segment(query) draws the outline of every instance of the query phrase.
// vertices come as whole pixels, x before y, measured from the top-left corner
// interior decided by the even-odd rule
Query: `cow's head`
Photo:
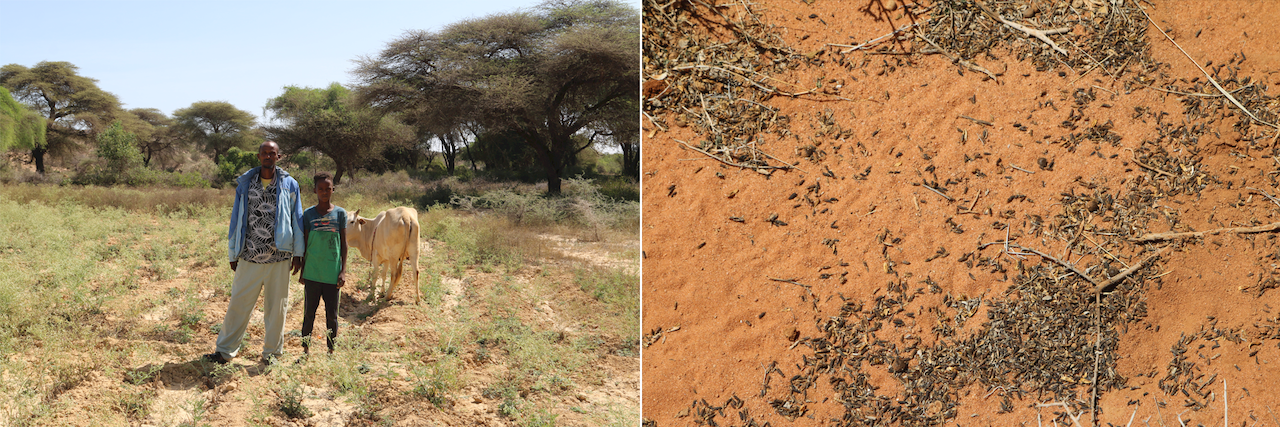
[[[372,236],[373,228],[364,226],[370,221],[366,218],[359,217],[360,210],[358,208],[353,214],[349,216],[346,226],[347,244],[360,250],[362,254],[367,258],[367,251],[371,250]]]

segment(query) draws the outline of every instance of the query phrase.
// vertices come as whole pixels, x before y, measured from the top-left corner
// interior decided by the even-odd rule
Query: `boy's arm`
[[[305,217],[304,216],[303,237],[303,247],[302,254],[299,271],[305,271],[305,264],[307,260],[306,253],[306,246],[308,243],[308,233],[307,229],[309,228],[306,223]],[[302,274],[299,274],[299,283],[305,283],[303,277],[302,279]]]
[[[301,203],[300,186],[294,179],[291,186],[293,209],[291,210],[292,218],[292,225],[294,232],[294,250],[297,251],[300,246],[305,253],[305,235],[302,231],[301,226],[303,209]],[[302,256],[295,251],[293,261],[293,270],[290,274],[299,274],[302,270]]]
[[[338,232],[340,237],[340,250],[341,262],[337,282],[337,287],[340,288],[345,284],[345,275],[347,263],[347,258],[348,250],[346,234],[346,228],[339,228]]]

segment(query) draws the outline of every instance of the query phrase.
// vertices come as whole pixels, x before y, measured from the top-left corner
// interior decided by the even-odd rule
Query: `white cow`
[[[420,302],[420,290],[417,285],[418,277],[419,225],[416,209],[404,207],[398,207],[381,212],[373,219],[359,217],[359,209],[349,218],[346,231],[348,245],[358,249],[363,257],[374,265],[370,276],[371,298],[375,297],[377,280],[382,277],[385,281],[386,269],[379,275],[379,268],[385,265],[391,272],[390,282],[386,282],[385,298],[391,299],[402,274],[402,260],[409,260],[414,276],[413,287],[419,290],[415,302]]]

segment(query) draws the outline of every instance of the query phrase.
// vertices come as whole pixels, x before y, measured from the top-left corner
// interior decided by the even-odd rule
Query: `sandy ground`
[[[1148,26],[1149,69],[1134,63],[1101,71],[1059,65],[1047,71],[998,49],[976,61],[999,74],[997,82],[936,55],[857,51],[799,65],[766,81],[793,93],[827,83],[826,96],[772,97],[762,102],[790,117],[790,136],[760,133],[754,141],[774,165],[794,166],[770,172],[731,166],[684,146],[709,138],[698,126],[676,120],[680,113],[652,108],[683,71],[646,64],[646,111],[658,116],[643,120],[643,327],[648,345],[643,351],[643,417],[655,425],[1048,425],[1054,423],[1145,425],[1279,425],[1276,363],[1280,363],[1274,278],[1279,247],[1273,233],[1216,235],[1136,244],[1128,239],[1153,232],[1206,230],[1277,222],[1276,129],[1257,125],[1243,132],[1235,126],[1241,113],[1226,103],[1198,116],[1188,115],[1189,98],[1221,99],[1199,70],[1157,31]],[[1279,80],[1280,2],[1158,1],[1141,5],[1200,64],[1245,78],[1264,90]],[[909,22],[898,13],[879,20],[879,1],[765,0],[747,3],[796,53],[833,52],[826,44],[858,45]],[[993,352],[994,331],[1011,322],[1023,325],[1015,340],[1058,333],[1071,336],[1057,353],[1027,348]],[[1032,320],[1005,318],[1008,304],[1041,299],[1070,302]],[[1141,268],[1095,300],[1089,284],[1063,266],[1071,263],[1101,283],[1136,264]],[[1047,354],[1085,353],[1083,365],[1058,365]],[[1067,141],[1101,123],[1110,125],[1104,136]],[[719,2],[724,16],[742,16],[744,2]],[[1137,85],[1145,83],[1209,96],[1178,95]],[[932,396],[919,393],[925,383],[951,386]],[[1169,128],[1195,129],[1171,138]],[[732,32],[720,29],[712,33],[732,41]]]

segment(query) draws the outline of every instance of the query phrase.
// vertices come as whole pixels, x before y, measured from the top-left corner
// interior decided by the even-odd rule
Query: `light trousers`
[[[228,359],[235,357],[239,351],[252,314],[259,296],[263,295],[263,305],[265,332],[262,357],[279,356],[283,355],[284,330],[288,305],[288,294],[291,269],[291,260],[268,264],[260,264],[239,260],[234,276],[229,303],[222,327],[217,338],[216,350]]]

